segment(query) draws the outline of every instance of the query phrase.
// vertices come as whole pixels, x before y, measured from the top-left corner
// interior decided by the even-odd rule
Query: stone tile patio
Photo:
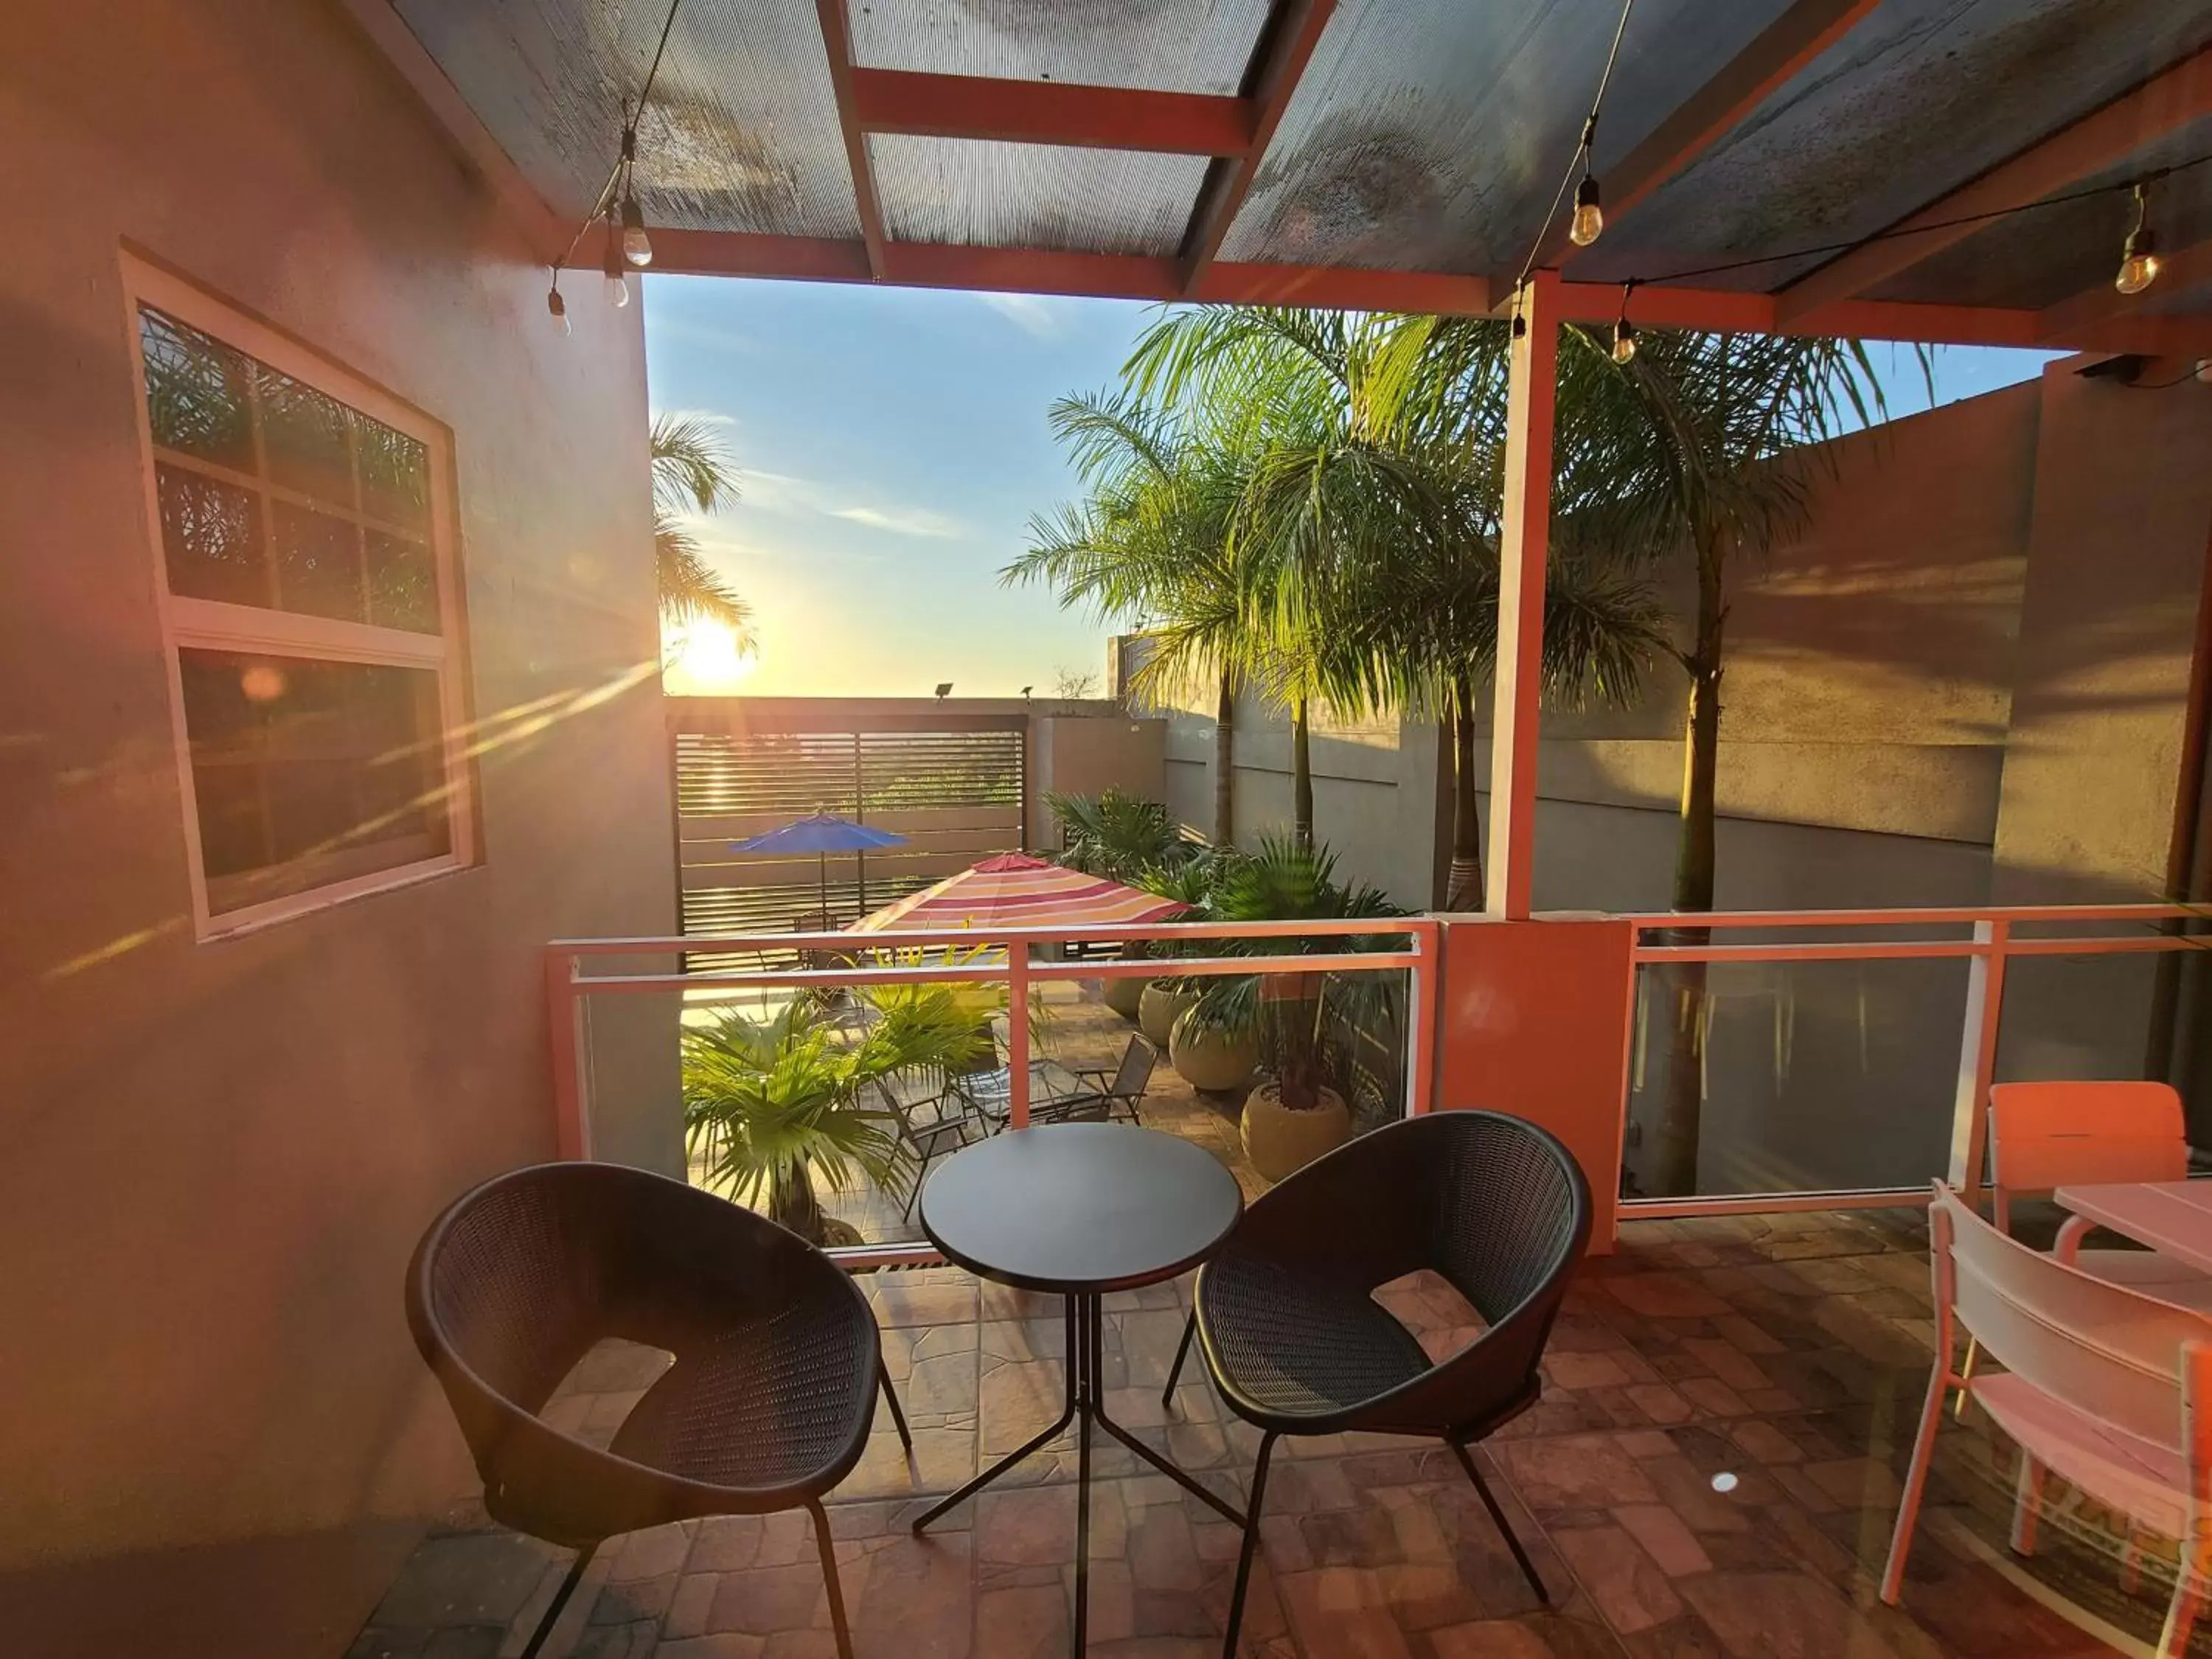
[[[1584,1659],[1587,1655],[1678,1659],[2064,1659],[2112,1649],[2048,1603],[2076,1603],[2140,1641],[2154,1636],[2165,1597],[2154,1565],[2136,1594],[2123,1591],[2100,1516],[2060,1509],[2032,1564],[2003,1557],[2008,1457],[1973,1427],[1949,1426],[1901,1609],[1874,1595],[1932,1336],[1923,1233],[1912,1216],[1790,1215],[1628,1225],[1617,1255],[1589,1262],[1575,1284],[1549,1352],[1546,1399],[1481,1451],[1560,1607],[1539,1610],[1464,1480],[1439,1448],[1366,1436],[1298,1443],[1270,1484],[1262,1553],[1246,1620],[1244,1650],[1270,1659]],[[887,1420],[830,1509],[860,1655],[890,1659],[1017,1659],[1066,1653],[1074,1524],[1071,1452],[1036,1460],[919,1540],[907,1528],[922,1494],[942,1493],[1057,1415],[1061,1324],[1051,1304],[943,1269],[874,1274],[869,1287],[918,1444],[909,1468]],[[804,1514],[704,1522],[635,1535],[604,1551],[548,1651],[604,1659],[813,1659],[833,1653],[825,1601]],[[1115,1659],[1193,1659],[1218,1652],[1237,1530],[1117,1448],[1100,1453],[1092,1529],[1091,1650]],[[519,1651],[567,1558],[463,1516],[425,1540],[354,1647],[352,1659],[466,1659]],[[1182,1322],[1184,1286],[1165,1286],[1114,1301],[1105,1344],[1112,1410],[1239,1498],[1256,1437],[1222,1415],[1194,1366],[1167,1414],[1158,1397]],[[661,1359],[643,1350],[591,1355],[550,1411],[564,1426],[608,1436]]]

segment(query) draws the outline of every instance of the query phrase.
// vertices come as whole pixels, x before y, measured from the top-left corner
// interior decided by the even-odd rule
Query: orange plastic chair
[[[2180,1659],[2212,1575],[2212,1316],[2111,1283],[2013,1240],[1978,1217],[1945,1183],[1936,1183],[1930,1212],[1930,1249],[1935,1283],[1936,1355],[1880,1592],[1885,1603],[1896,1605],[1948,1389],[1960,1388],[2021,1448],[2012,1540],[2014,1550],[2031,1554],[2045,1474],[2052,1471],[2093,1498],[2181,1543],[2176,1583],[2157,1650],[2161,1659]],[[1965,1331],[2008,1369],[1998,1375],[1968,1377],[1950,1364],[1957,1337]]]
[[[1999,1085],[1990,1090],[1989,1122],[1993,1209],[1998,1231],[2009,1234],[2014,1198],[2070,1184],[2174,1182],[2187,1178],[2189,1157],[2181,1098],[2170,1085],[2156,1082],[2062,1081]],[[2097,1279],[2148,1291],[2165,1300],[2212,1310],[2212,1278],[2153,1251],[2136,1249],[2078,1250],[2078,1238],[2062,1233],[2057,1254]]]

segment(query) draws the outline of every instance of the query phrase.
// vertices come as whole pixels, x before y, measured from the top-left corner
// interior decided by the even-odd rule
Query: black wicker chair
[[[1233,1656],[1255,1550],[1270,1457],[1279,1437],[1358,1431],[1437,1437],[1450,1446],[1540,1601],[1551,1597],[1467,1449],[1534,1404],[1541,1390],[1538,1366],[1570,1273],[1587,1246],[1591,1212],[1586,1182],[1571,1154],[1548,1133],[1516,1117],[1455,1109],[1398,1122],[1358,1139],[1289,1178],[1252,1203],[1227,1244],[1199,1271],[1193,1315],[1162,1397],[1170,1400],[1194,1329],[1220,1396],[1236,1414],[1261,1430],[1224,1652]],[[1424,1268],[1445,1277],[1487,1322],[1483,1334],[1455,1355],[1432,1364],[1413,1335],[1372,1297],[1376,1287]]]
[[[426,1231],[407,1273],[407,1313],[416,1345],[442,1386],[483,1480],[487,1510],[498,1522],[580,1553],[523,1654],[535,1656],[603,1540],[665,1522],[718,1514],[759,1514],[805,1506],[811,1513],[840,1655],[852,1652],[822,1495],[842,1480],[863,1454],[879,1383],[909,1453],[912,1441],[881,1362],[878,1328],[860,1290],[828,1256],[763,1218],[678,1182],[616,1164],[565,1163],[516,1170],[483,1183],[454,1202]],[[554,1430],[538,1415],[564,1376],[599,1340],[623,1338],[671,1352],[675,1361],[636,1404],[605,1451]]]

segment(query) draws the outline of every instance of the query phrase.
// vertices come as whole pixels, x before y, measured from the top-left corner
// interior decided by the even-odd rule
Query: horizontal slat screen
[[[826,861],[828,911],[839,927],[996,853],[1021,849],[1024,825],[1024,734],[1019,730],[886,732],[722,734],[681,732],[674,737],[682,916],[685,933],[784,932],[822,911],[817,858],[735,854],[731,845],[818,810],[908,836],[907,844],[865,854],[833,854]],[[754,959],[693,956],[694,967],[740,966]]]

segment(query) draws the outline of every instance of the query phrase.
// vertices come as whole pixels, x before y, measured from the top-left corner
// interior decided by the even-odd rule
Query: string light
[[[653,252],[634,192],[635,128],[634,120],[625,125],[622,139],[623,183],[620,204],[621,244],[624,259],[629,265],[642,268],[651,265]]]
[[[626,270],[612,213],[609,216],[609,233],[603,260],[603,270],[606,296],[611,305],[617,309],[627,307],[630,298]]]
[[[592,228],[605,219],[607,238],[602,264],[607,301],[616,309],[629,306],[630,296],[626,272],[651,264],[654,253],[633,189],[637,125],[648,102],[682,1],[672,0],[635,107],[624,106],[618,157],[561,258],[553,263],[547,299],[547,311],[563,336],[571,331],[565,303],[559,291],[559,279]]]
[[[1611,358],[1616,364],[1626,365],[1633,360],[1638,349],[1636,331],[1627,314],[1630,300],[1636,283],[1632,279],[1623,284],[1621,309],[1613,328],[1610,353]]]
[[[2142,181],[2133,186],[2135,220],[2124,244],[2123,258],[2113,284],[2119,295],[2131,296],[2141,294],[2155,281],[2161,265],[2156,254],[2154,235],[2148,223],[2148,181]]]
[[[1605,224],[1599,184],[1594,173],[1592,152],[1597,122],[1597,112],[1594,110],[1585,124],[1579,151],[1583,173],[1576,191],[1575,203],[1569,229],[1569,238],[1577,246],[1586,247],[1596,242],[1602,232]]]

